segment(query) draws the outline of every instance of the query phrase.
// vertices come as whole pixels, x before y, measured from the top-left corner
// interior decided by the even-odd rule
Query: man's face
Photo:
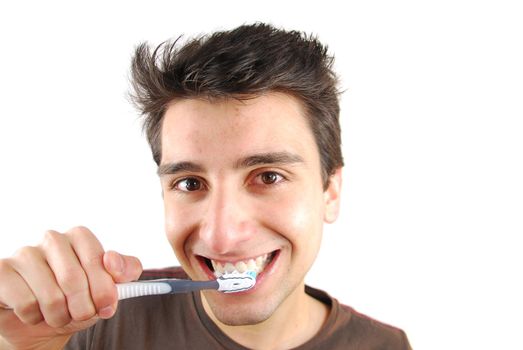
[[[179,261],[190,277],[195,280],[209,280],[227,269],[256,269],[258,273],[256,287],[246,292],[225,294],[214,291],[204,292],[204,299],[217,319],[228,325],[256,324],[268,318],[284,303],[291,304],[303,295],[303,281],[317,254],[320,245],[323,221],[332,221],[336,218],[338,206],[339,172],[332,179],[329,189],[323,190],[319,153],[312,133],[299,103],[288,95],[273,93],[241,102],[233,99],[210,102],[206,100],[190,99],[175,101],[166,111],[162,131],[162,157],[159,171],[163,190],[167,235]]]

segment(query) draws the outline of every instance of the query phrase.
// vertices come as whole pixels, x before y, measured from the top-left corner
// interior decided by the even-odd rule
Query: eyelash
[[[178,191],[184,193],[197,192],[201,190],[202,186],[204,190],[207,187],[202,179],[198,177],[193,176],[190,176],[175,180],[174,180],[169,187],[172,190]],[[253,179],[260,179],[261,182],[253,185],[265,187],[270,187],[278,185],[288,180],[287,178],[280,173],[276,171],[264,170],[266,171],[262,171],[255,175]],[[192,191],[185,189],[185,190],[177,188],[182,183],[189,180],[195,180],[199,182],[200,188]],[[278,178],[272,183],[265,183],[261,178],[265,175],[274,175]]]
[[[189,176],[173,181],[171,185],[169,186],[171,190],[173,190],[184,193],[195,192],[199,191],[201,189],[191,191],[187,190],[184,190],[177,188],[180,184],[189,180],[195,180],[199,182],[200,187],[205,187],[205,184],[203,180],[197,177],[191,176]]]
[[[260,185],[263,186],[274,186],[279,184],[283,181],[285,181],[287,180],[283,175],[278,172],[274,171],[265,171],[261,172],[254,177],[254,179],[256,179],[260,178],[260,179],[262,182]],[[276,175],[279,179],[272,183],[266,183],[262,181],[262,177],[265,175]]]

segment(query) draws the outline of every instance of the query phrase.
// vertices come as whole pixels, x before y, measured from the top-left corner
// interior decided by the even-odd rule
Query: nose
[[[228,189],[224,186],[210,190],[207,199],[208,203],[204,212],[200,228],[200,238],[205,245],[214,253],[220,255],[233,255],[240,250],[243,250],[247,241],[252,238],[255,233],[254,219],[248,205],[248,198],[237,189]]]

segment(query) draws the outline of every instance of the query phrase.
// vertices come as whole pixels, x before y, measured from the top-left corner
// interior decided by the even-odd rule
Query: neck
[[[252,325],[236,326],[231,326],[221,323],[214,315],[203,294],[202,299],[203,306],[207,314],[220,329],[228,336],[236,342],[246,347],[251,348],[270,349],[272,350],[293,348],[305,343],[318,333],[326,320],[329,312],[328,306],[306,294],[303,282],[285,300],[271,316],[270,318],[260,323]]]

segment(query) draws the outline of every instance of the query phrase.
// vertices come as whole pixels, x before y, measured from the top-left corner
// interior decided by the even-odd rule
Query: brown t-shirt
[[[243,350],[247,349],[231,339],[216,326],[204,310],[199,293],[169,295],[144,297],[120,301],[117,312],[113,318],[97,322],[94,326],[76,334],[71,338],[65,349],[88,349],[95,350],[112,349],[116,350],[195,349],[220,349]],[[331,307],[327,321],[319,333],[306,343],[296,348],[301,350],[310,349],[355,349],[406,350],[411,349],[406,336],[402,330],[384,324],[358,313],[348,306],[342,305],[323,291],[306,287],[306,293]],[[142,279],[171,277],[184,278],[182,270],[177,269],[147,271],[143,274]]]

